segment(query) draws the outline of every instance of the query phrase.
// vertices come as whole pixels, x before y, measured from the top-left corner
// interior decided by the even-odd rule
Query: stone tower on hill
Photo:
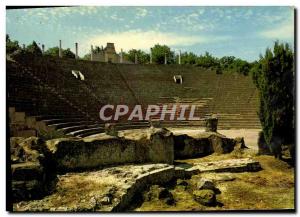
[[[107,62],[114,63],[120,63],[120,55],[116,53],[116,52],[115,48],[114,43],[107,43],[106,47],[105,48],[101,47],[96,47],[96,49],[93,49],[93,61]]]

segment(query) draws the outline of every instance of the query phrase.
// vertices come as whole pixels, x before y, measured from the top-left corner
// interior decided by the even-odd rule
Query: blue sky
[[[41,44],[45,44],[46,49],[58,45],[58,40],[62,40],[63,48],[69,47],[74,51],[74,43],[79,42],[79,55],[82,56],[88,52],[91,45],[105,46],[107,42],[114,42],[117,50],[141,49],[148,52],[153,45],[158,43],[169,45],[176,53],[180,50],[202,54],[207,51],[218,57],[231,55],[251,61],[258,59],[260,53],[264,52],[267,47],[271,47],[276,39],[294,45],[294,7],[288,7],[117,7],[88,6],[84,7],[70,7],[6,10],[6,30],[12,39],[18,40],[20,44],[28,44],[34,40]]]

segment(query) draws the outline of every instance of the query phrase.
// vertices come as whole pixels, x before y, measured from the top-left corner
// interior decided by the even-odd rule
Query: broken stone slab
[[[158,184],[163,184],[170,181],[174,178],[175,174],[175,170],[174,166],[171,165],[164,168],[159,169],[149,172],[143,174],[137,177],[136,182],[139,185],[143,186],[149,184],[153,184],[151,185]]]
[[[203,174],[204,178],[206,178],[213,181],[214,182],[222,182],[233,181],[237,178],[231,173],[205,173],[207,174]]]
[[[201,157],[209,155],[213,153],[222,154],[230,153],[234,150],[246,148],[243,138],[239,138],[233,139],[234,138],[229,138],[221,134],[214,132],[203,132],[193,137],[189,136],[185,134],[179,135],[174,135],[174,151],[175,159],[185,159],[190,158]]]
[[[139,140],[126,139],[125,137],[104,136],[97,138],[82,139],[74,138],[67,138],[48,140],[46,144],[56,160],[57,164],[57,168],[61,171],[69,171],[81,169],[86,169],[97,168],[109,165],[136,163],[162,163],[173,164],[174,157],[173,136],[170,131],[158,130],[151,133],[148,139],[143,138]]]
[[[198,169],[199,173],[208,172],[254,172],[258,171],[262,169],[260,164],[259,162],[249,158],[244,158],[242,159],[233,159],[218,161],[206,162],[200,163],[196,163],[194,164],[194,168]]]

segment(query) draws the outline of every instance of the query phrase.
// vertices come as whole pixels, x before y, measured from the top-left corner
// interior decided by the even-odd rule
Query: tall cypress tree
[[[289,145],[291,149],[289,150],[294,150],[295,140],[295,85],[294,62],[294,53],[288,44],[283,44],[276,41],[273,50],[267,49],[264,56],[261,56],[260,60],[257,66],[253,68],[253,78],[255,83],[259,90],[260,102],[259,116],[262,126],[264,139],[273,154],[277,157],[281,158],[281,149],[282,145]]]

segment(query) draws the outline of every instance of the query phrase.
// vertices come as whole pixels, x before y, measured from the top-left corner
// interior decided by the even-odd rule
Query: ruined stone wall
[[[181,135],[174,136],[174,155],[175,159],[185,159],[197,157],[201,157],[209,155],[213,153],[224,154],[232,152],[235,148],[236,149],[246,148],[243,138],[228,138],[221,134],[213,132],[204,132],[194,137],[192,137],[185,134]]]
[[[120,62],[119,57],[119,55],[115,53],[107,52],[105,54],[105,62],[119,63]]]
[[[65,171],[81,169],[95,168],[110,165],[134,163],[144,163],[148,162],[155,163],[165,163],[172,164],[174,158],[173,137],[170,135],[165,135],[161,133],[154,133],[149,140],[147,139],[133,140],[117,137],[108,136],[103,138],[95,139],[56,139],[47,141],[47,146],[53,154],[56,161],[58,170]]]
[[[93,53],[93,59],[94,61],[105,62],[105,59],[104,52],[99,52],[101,53]]]
[[[93,59],[94,61],[105,62],[109,62],[109,60],[113,63],[118,63],[120,62],[120,58],[118,54],[104,51],[105,52],[95,53],[93,55]]]

